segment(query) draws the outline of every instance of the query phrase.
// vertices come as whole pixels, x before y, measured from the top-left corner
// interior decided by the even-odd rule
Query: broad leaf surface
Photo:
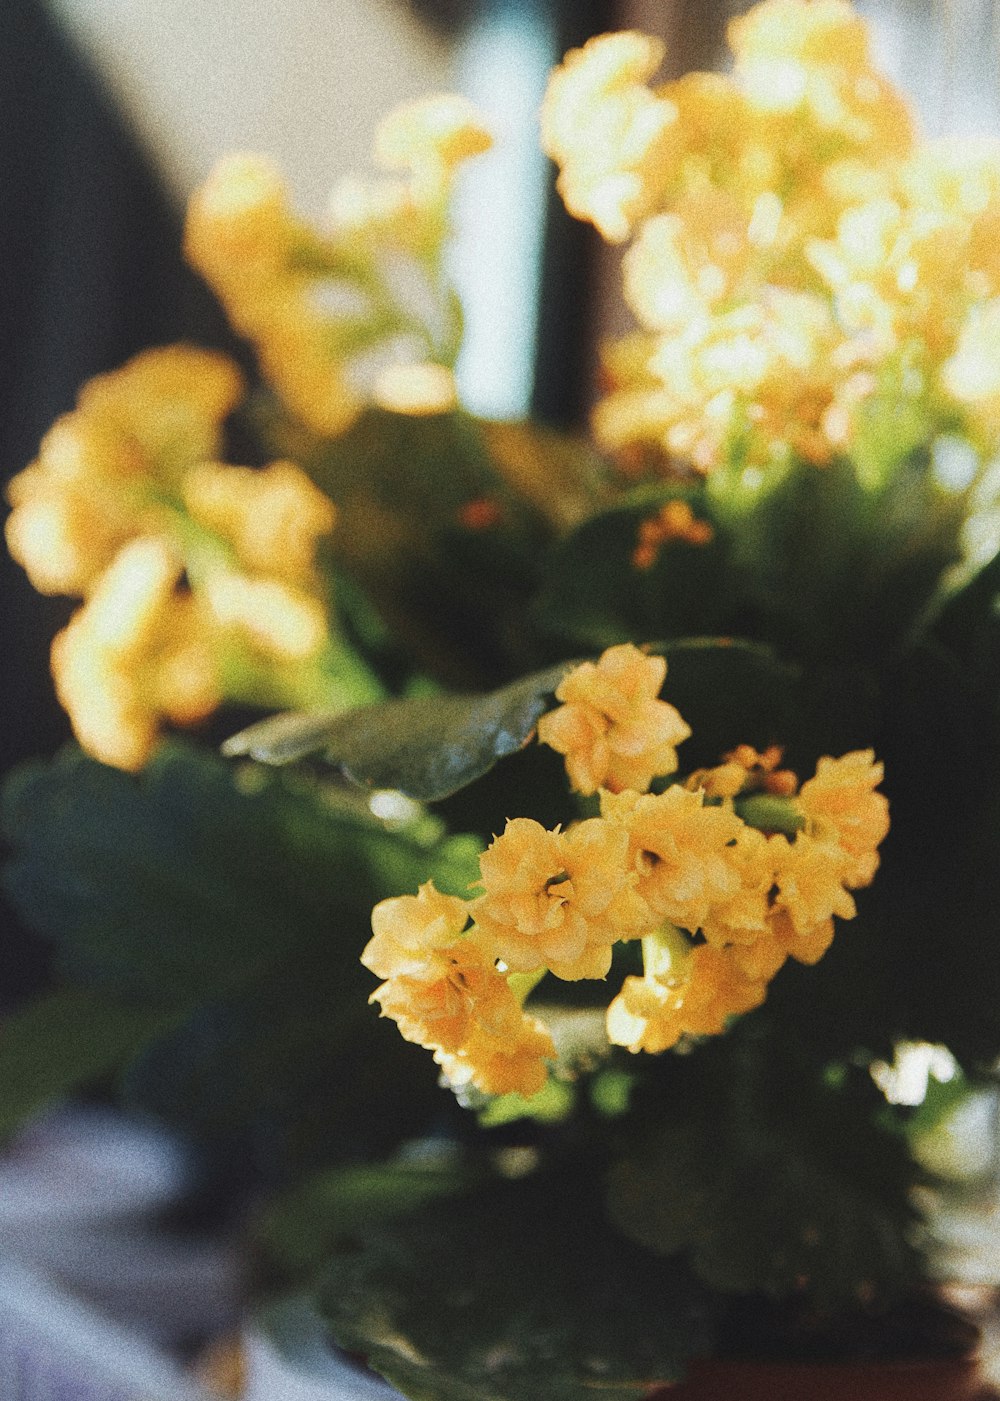
[[[425,696],[396,700],[331,717],[287,715],[263,722],[228,741],[224,751],[231,755],[248,754],[266,763],[283,764],[318,753],[361,787],[395,789],[415,799],[430,801],[446,798],[485,774],[497,761],[520,750],[527,743],[541,714],[552,706],[554,692],[568,667],[561,665],[527,677],[490,694]]]
[[[807,1298],[824,1312],[848,1309],[865,1300],[890,1301],[915,1281],[918,1259],[912,1243],[917,1219],[906,1194],[916,1175],[902,1135],[880,1126],[884,1105],[863,1072],[847,1075],[846,1086],[833,1087],[780,1057],[797,1053],[794,1039],[777,1034],[761,1046],[767,1023],[748,1017],[737,1034],[698,1049],[698,1065],[664,1067],[675,1072],[657,1105],[640,1101],[636,1125],[638,1144],[612,1169],[608,1201],[613,1219],[631,1238],[667,1256],[684,1255],[707,1286],[728,1293]]]
[[[425,1205],[400,1220],[362,1225],[332,1256],[320,1303],[336,1338],[348,1350],[359,1351],[412,1401],[637,1401],[654,1382],[677,1379],[688,1356],[708,1348],[708,1309],[702,1292],[683,1265],[658,1259],[609,1230],[595,1197],[593,1176],[582,1169],[514,1182],[495,1182],[483,1191]]]
[[[176,1018],[160,1009],[134,1005],[93,989],[68,987],[39,998],[0,1023],[0,1139],[7,1135],[32,1114],[86,1082],[115,1071],[174,1025]]]

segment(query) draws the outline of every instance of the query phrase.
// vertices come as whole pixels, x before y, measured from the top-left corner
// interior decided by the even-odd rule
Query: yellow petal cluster
[[[385,980],[372,995],[384,1015],[396,1020],[403,1037],[433,1051],[448,1080],[455,1085],[471,1083],[486,1093],[534,1095],[546,1081],[547,1063],[556,1057],[552,1038],[537,1019],[527,1015],[475,929],[464,934],[470,911],[465,901],[439,893],[429,881],[413,896],[394,897],[380,903],[372,913],[373,937],[362,955],[363,964]]]
[[[571,212],[593,221],[612,242],[635,238],[623,263],[625,297],[640,329],[606,353],[607,396],[596,407],[594,433],[626,468],[710,471],[731,460],[759,469],[797,459],[821,466],[862,441],[867,406],[885,385],[944,433],[960,422],[984,453],[1000,446],[1000,340],[994,334],[1000,290],[1000,142],[930,143],[918,141],[906,103],[878,67],[866,23],[847,0],[765,0],[730,24],[731,74],[689,74],[673,83],[649,86],[663,53],[658,43],[633,32],[604,35],[570,54],[549,85],[547,148],[561,167],[560,185]],[[631,138],[629,120],[658,141]]]
[[[401,107],[384,119],[376,138],[376,157],[385,168],[406,170],[407,179],[345,177],[330,194],[327,228],[315,229],[294,214],[281,175],[265,157],[243,154],[225,157],[190,201],[186,229],[186,256],[220,298],[234,327],[253,343],[264,373],[292,412],[314,432],[332,437],[348,429],[366,404],[375,401],[399,412],[442,412],[455,400],[452,367],[458,346],[459,323],[442,263],[451,194],[458,165],[488,148],[491,139],[471,106],[462,98],[446,93]]]
[[[745,976],[728,952],[703,943],[678,962],[680,967],[652,976],[629,976],[625,981],[621,991],[608,1008],[608,1040],[636,1052],[659,1053],[675,1045],[685,1035],[714,1035],[722,1032],[729,1018],[752,1010],[765,1001],[766,981]]]
[[[106,764],[132,771],[139,769],[149,756],[163,723],[192,724],[205,717],[221,702],[213,623],[193,595],[177,589],[184,566],[168,540],[145,536],[125,544],[84,605],[53,643],[52,669],[59,700],[70,715],[78,741],[90,754]]]
[[[666,49],[660,40],[630,30],[588,42],[583,48],[571,51],[551,79],[541,113],[543,149],[561,167],[557,185],[569,210],[577,217],[592,221],[608,240],[619,243],[628,237],[636,220],[651,212],[671,175],[671,166],[677,150],[676,111],[669,103],[655,98],[646,83],[661,65]]]
[[[242,380],[235,366],[223,356],[184,345],[142,352],[120,369],[91,380],[80,393],[76,409],[58,419],[42,441],[37,460],[11,480],[7,496],[14,509],[6,524],[7,546],[40,592],[86,596],[125,542],[148,529],[162,528],[163,501],[176,491],[184,470],[194,461],[219,454],[222,424],[242,396]]]
[[[646,655],[630,643],[608,648],[597,663],[586,662],[571,670],[556,689],[556,698],[564,704],[539,719],[538,739],[565,756],[571,786],[586,796],[603,788],[615,792],[625,789],[647,790],[653,777],[670,774],[677,769],[676,747],[691,734],[676,708],[658,698],[668,669],[664,657]]]
[[[294,464],[279,462],[257,471],[219,464],[223,422],[242,396],[242,378],[227,358],[182,345],[148,351],[83,387],[75,410],[59,419],[42,442],[38,459],[10,483],[7,535],[11,550],[40,590],[79,596],[87,601],[54,644],[52,660],[57,689],[83,747],[105,762],[134,770],[146,760],[164,723],[187,724],[202,719],[223,700],[238,671],[279,662],[305,663],[317,658],[330,639],[326,601],[316,558],[318,541],[334,527],[334,507]]]
[[[474,904],[475,921],[496,957],[514,972],[531,972],[544,967],[561,979],[603,978],[610,968],[612,944],[624,938],[636,937],[648,923],[648,912],[628,871],[626,833],[599,819],[588,819],[564,831],[549,831],[530,818],[513,818],[480,859],[483,894]]]
[[[552,830],[527,817],[512,818],[480,858],[479,894],[467,900],[441,895],[429,883],[414,895],[385,900],[373,911],[373,936],[362,961],[387,982],[374,995],[407,1037],[433,1049],[449,1079],[498,1093],[496,1085],[540,1088],[554,1053],[548,1031],[508,999],[508,976],[527,976],[532,986],[548,972],[565,981],[608,977],[616,943],[642,940],[643,975],[628,975],[607,1009],[607,1039],[633,1051],[662,1051],[686,1036],[718,1035],[729,1019],[761,1004],[770,982],[789,957],[810,965],[823,956],[833,939],[835,918],[850,919],[857,913],[852,891],[871,883],[889,825],[888,802],[877,790],[884,772],[870,750],[823,758],[800,790],[777,745],[760,752],[741,744],[715,768],[700,770],[658,792],[600,789],[600,815]],[[598,699],[607,725],[615,715],[636,736],[648,725],[646,753],[661,743],[658,693],[665,670],[636,648],[615,647],[567,676],[581,685],[553,715]],[[677,758],[672,749],[664,757],[672,772]]]

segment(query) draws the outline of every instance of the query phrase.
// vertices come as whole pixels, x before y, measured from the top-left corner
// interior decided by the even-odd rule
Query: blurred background
[[[460,196],[453,271],[466,307],[467,335],[459,379],[466,406],[487,417],[514,418],[530,413],[555,424],[583,426],[594,383],[596,344],[622,326],[613,253],[563,213],[538,144],[537,113],[548,71],[565,50],[606,29],[629,26],[660,34],[668,41],[667,77],[725,62],[725,23],[749,4],[715,0],[289,0],[273,6],[242,0],[4,0],[0,8],[0,170],[5,198],[0,219],[0,457],[5,481],[28,463],[53,418],[71,407],[80,384],[146,346],[182,338],[234,349],[222,315],[179,255],[184,202],[220,155],[235,148],[268,152],[283,167],[299,208],[318,217],[334,178],[369,165],[372,133],[380,115],[395,103],[441,88],[462,90],[483,108],[497,137],[496,149],[469,169]],[[917,98],[925,128],[934,134],[1000,131],[996,74],[1000,52],[1000,0],[862,0],[858,7],[874,22],[882,64]],[[41,598],[5,554],[0,559],[0,644],[5,661],[5,718],[0,730],[0,774],[25,757],[51,752],[69,734],[47,675],[49,642],[74,608],[70,600]],[[42,955],[1,910],[0,1007],[41,976]]]

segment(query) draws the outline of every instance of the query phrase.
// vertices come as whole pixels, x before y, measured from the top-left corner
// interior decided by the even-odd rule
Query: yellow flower
[[[854,870],[851,856],[835,841],[819,839],[804,831],[798,833],[792,842],[779,832],[769,838],[775,869],[776,894],[774,898],[774,908],[786,910],[796,933],[806,935],[834,915],[847,919],[855,917],[856,905],[846,885]]]
[[[646,655],[630,643],[607,648],[597,663],[586,662],[573,669],[558,686],[555,697],[564,704],[539,719],[538,739],[564,755],[572,787],[584,794],[592,794],[602,787],[614,791],[630,788],[645,791],[653,778],[677,770],[676,746],[690,735],[690,730],[673,705],[657,699],[667,671],[664,658]]]
[[[490,138],[465,99],[445,95],[410,104],[390,114],[379,129],[377,154],[383,164],[409,170],[409,180],[342,179],[331,194],[328,227],[315,231],[293,214],[281,176],[264,157],[233,155],[220,163],[190,202],[186,233],[186,255],[221,298],[233,325],[253,343],[264,372],[293,413],[316,433],[331,436],[345,432],[368,403],[377,402],[401,412],[442,412],[454,406],[454,383],[451,366],[457,352],[459,326],[453,296],[442,271],[443,245],[448,232],[448,205],[458,164],[488,147]],[[417,381],[397,377],[403,369],[417,372]]]
[[[663,60],[664,48],[660,40],[632,31],[593,37],[583,48],[571,51],[552,75],[541,112],[543,149],[561,167],[557,185],[571,214],[591,221],[612,243],[626,240],[636,221],[653,211],[676,176],[675,159],[678,152],[677,110],[671,101],[654,95],[646,84]]]
[[[846,0],[764,0],[747,14],[730,22],[729,41],[735,55],[735,78],[750,102],[766,114],[791,115],[803,123],[802,137],[820,151],[834,139],[838,155],[856,149],[869,160],[906,154],[913,141],[912,121],[906,103],[870,61],[867,26]],[[788,142],[793,132],[782,132]]]
[[[332,531],[337,511],[328,497],[317,489],[295,463],[280,461],[257,470],[209,462],[199,464],[186,473],[182,482],[182,498],[192,517],[232,543],[239,561],[251,573],[263,573],[286,581],[310,583],[314,582],[317,541]]]
[[[1000,296],[972,308],[963,323],[953,353],[941,367],[941,383],[946,392],[968,411],[972,421],[987,443],[995,446],[997,439],[997,424],[1000,413]]]
[[[852,752],[839,758],[824,757],[818,760],[816,775],[803,784],[797,799],[798,805],[807,821],[809,831],[820,840],[834,840],[851,859],[846,869],[845,880],[851,888],[870,884],[879,865],[878,848],[889,831],[889,805],[884,795],[873,790],[883,781],[884,765],[875,761],[873,750]]]
[[[745,65],[757,61],[788,59],[819,65],[835,65],[855,74],[863,74],[869,66],[868,28],[848,0],[764,0],[745,15],[731,21],[728,30],[729,42],[738,64]]]
[[[730,950],[733,960],[746,976],[770,981],[784,964],[789,956],[804,964],[813,965],[821,959],[832,943],[835,931],[833,918],[829,917],[810,927],[797,928],[787,911],[779,908],[772,912],[766,932],[751,945],[733,945]]]
[[[732,847],[745,826],[729,807],[705,805],[704,794],[673,785],[660,795],[641,795],[633,791],[602,795],[601,812],[608,822],[628,835],[628,865],[637,878],[637,891],[655,917],[695,933],[704,926],[717,906],[735,898],[742,888],[742,876]]]
[[[516,1093],[527,1099],[542,1090],[548,1078],[548,1066],[556,1057],[556,1049],[550,1033],[540,1020],[523,1013],[518,1024],[501,1036],[485,1034],[480,1028],[474,1027],[468,1041],[456,1052],[437,1050],[434,1057],[450,1084],[457,1087],[470,1082],[485,1093],[496,1095]]]
[[[496,956],[513,972],[532,972],[544,966],[561,979],[604,978],[610,966],[612,945],[620,939],[636,937],[650,926],[649,912],[636,894],[627,863],[628,841],[626,834],[600,819],[588,819],[564,832],[550,831],[528,818],[512,819],[483,855],[480,864],[484,894],[474,903],[473,914],[478,926]]]
[[[833,400],[838,373],[834,354],[842,338],[827,302],[815,295],[769,288],[766,297],[692,320],[683,330],[653,338],[638,392],[626,384],[597,405],[593,421],[595,434],[604,447],[616,453],[637,443],[655,444],[667,459],[677,460],[706,473],[722,464],[734,435],[738,435],[749,463],[763,467],[786,459],[791,451],[817,464],[829,461],[833,448],[825,433],[825,416]]]
[[[194,596],[177,590],[183,566],[168,541],[150,537],[127,543],[85,604],[53,644],[52,667],[58,695],[84,748],[104,763],[135,771],[149,758],[164,720],[187,725],[209,714],[219,703],[220,691],[209,627]]]
[[[607,1017],[608,1038],[614,1044],[625,1046],[634,1053],[641,1051],[657,1053],[672,1047],[683,1035],[714,1035],[722,1032],[729,1018],[757,1008],[766,998],[767,981],[747,977],[728,952],[703,944],[693,948],[678,970],[626,978],[621,991],[609,1006]]]
[[[469,921],[469,908],[465,900],[438,892],[431,881],[420,886],[417,896],[405,895],[384,900],[375,906],[371,916],[373,936],[361,956],[362,963],[379,977],[388,978],[405,974],[416,975],[425,965],[429,953],[452,944],[462,935]]]
[[[464,900],[439,893],[430,881],[421,887],[417,896],[397,897],[381,902],[372,913],[373,936],[362,956],[362,962],[386,981],[371,995],[383,1014],[396,1020],[404,1038],[432,1050],[449,1080],[457,1085],[471,1082],[488,1094],[503,1094],[516,1091],[528,1097],[541,1089],[547,1077],[547,1064],[556,1054],[550,1034],[538,1020],[525,1013],[476,928],[463,935],[470,908]]]
[[[128,539],[165,528],[163,498],[173,492],[190,463],[219,453],[222,423],[242,394],[242,379],[232,362],[217,354],[179,345],[143,352],[121,368],[90,381],[80,393],[76,410],[60,418],[42,441],[37,461],[12,479],[7,493],[14,509],[6,525],[9,549],[41,592],[87,595]]]
[[[379,164],[389,169],[407,170],[417,178],[419,188],[444,184],[464,161],[490,150],[492,137],[473,104],[459,94],[443,93],[429,96],[398,106],[383,119],[376,134],[375,153]]]

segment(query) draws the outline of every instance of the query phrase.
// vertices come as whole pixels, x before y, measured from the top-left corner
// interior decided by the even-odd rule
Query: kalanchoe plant
[[[258,355],[264,386],[241,408],[243,380],[224,358],[184,346],[149,352],[89,385],[11,487],[7,541],[38,587],[84,600],[52,651],[55,680],[81,747],[14,775],[5,797],[9,893],[53,945],[56,986],[0,1028],[0,1126],[8,1132],[42,1103],[98,1079],[242,1162],[271,1201],[256,1234],[263,1279],[310,1289],[332,1332],[418,1401],[632,1399],[712,1350],[823,1352],[882,1329],[890,1348],[929,1269],[914,1136],[934,1114],[893,1104],[885,1068],[904,1040],[945,1045],[972,1087],[1000,1058],[1000,973],[993,911],[1000,906],[1000,562],[994,458],[1000,445],[1000,146],[922,143],[847,0],[767,0],[731,26],[734,70],[651,86],[663,48],[639,33],[606,35],[571,54],[553,76],[541,123],[568,208],[627,249],[624,287],[638,330],[606,353],[609,387],[592,422],[600,452],[536,425],[480,422],[455,401],[461,314],[445,270],[449,199],[460,165],[490,141],[466,103],[437,97],[389,116],[376,154],[403,178],[341,183],[322,232],[292,215],[278,173],[253,156],[228,159],[192,201],[186,248]],[[225,465],[224,420],[237,409],[261,438],[265,467]],[[265,713],[255,724],[210,715],[228,703]]]

